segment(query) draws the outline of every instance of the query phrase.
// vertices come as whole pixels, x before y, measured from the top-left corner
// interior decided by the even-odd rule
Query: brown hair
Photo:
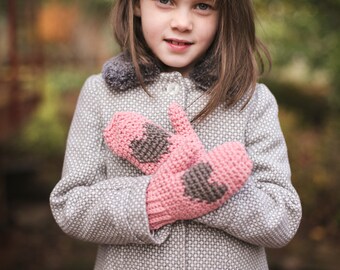
[[[193,120],[199,120],[204,118],[210,114],[219,104],[223,103],[228,107],[233,105],[241,99],[245,94],[250,93],[248,101],[255,90],[256,83],[259,75],[264,71],[264,62],[261,53],[263,53],[268,60],[270,66],[271,62],[269,53],[263,44],[257,38],[255,34],[254,9],[253,10],[252,0],[217,0],[215,6],[219,13],[219,22],[217,32],[209,51],[216,61],[216,69],[214,71],[218,78],[209,91],[210,97],[208,104],[205,107]],[[153,61],[157,61],[148,47],[144,39],[142,31],[140,18],[134,15],[133,11],[135,6],[139,0],[117,0],[112,15],[113,20],[114,34],[119,45],[130,53],[137,77],[145,91],[147,92],[140,69],[140,65],[151,65]]]

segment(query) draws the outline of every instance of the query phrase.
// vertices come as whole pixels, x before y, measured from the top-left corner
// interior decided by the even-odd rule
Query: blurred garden
[[[72,239],[64,234],[55,223],[49,208],[49,194],[61,176],[66,137],[80,88],[89,75],[100,72],[104,62],[119,52],[111,32],[110,13],[113,0],[1,0],[0,5],[0,225],[0,269],[11,270],[56,269],[92,269],[96,253],[96,245]],[[339,269],[340,261],[340,72],[340,0],[254,0],[257,13],[257,32],[272,53],[273,65],[270,72],[260,79],[269,86],[280,104],[280,121],[287,141],[292,170],[292,180],[301,198],[303,209],[303,219],[296,237],[284,248],[267,250],[271,270]]]

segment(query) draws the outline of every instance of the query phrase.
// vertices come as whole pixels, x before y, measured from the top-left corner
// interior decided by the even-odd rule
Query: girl
[[[114,33],[124,52],[105,63],[102,74],[91,76],[82,88],[68,138],[62,178],[51,194],[50,201],[53,214],[60,227],[68,234],[79,239],[99,244],[95,269],[268,269],[264,247],[282,247],[292,239],[300,223],[301,207],[299,198],[291,183],[286,146],[279,124],[277,105],[274,97],[265,85],[257,84],[258,71],[255,58],[263,47],[255,36],[252,0],[117,0],[114,9]]]

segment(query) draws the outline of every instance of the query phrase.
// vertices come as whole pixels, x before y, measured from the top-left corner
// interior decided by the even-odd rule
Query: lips
[[[174,53],[183,53],[187,52],[190,47],[195,43],[186,40],[172,39],[164,39],[164,40],[168,46],[169,50]]]
[[[188,46],[194,44],[191,42],[183,40],[171,39],[165,39],[166,42],[173,45],[178,46]]]

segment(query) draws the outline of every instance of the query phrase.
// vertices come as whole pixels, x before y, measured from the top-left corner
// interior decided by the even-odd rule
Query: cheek
[[[216,29],[214,28],[209,28],[205,27],[204,29],[205,29],[204,31],[200,31],[200,37],[201,41],[203,41],[208,48],[210,45],[213,41],[215,37],[216,33]]]
[[[201,40],[205,42],[208,47],[212,42],[213,41],[216,34],[217,28],[217,24],[214,22],[212,22],[208,24],[203,24],[201,27],[202,30],[203,28],[203,31],[200,31]]]
[[[155,38],[160,35],[160,34],[157,27],[157,23],[155,23],[155,20],[144,19],[143,21],[142,19],[142,29],[144,37],[146,40],[147,41],[151,41]]]

